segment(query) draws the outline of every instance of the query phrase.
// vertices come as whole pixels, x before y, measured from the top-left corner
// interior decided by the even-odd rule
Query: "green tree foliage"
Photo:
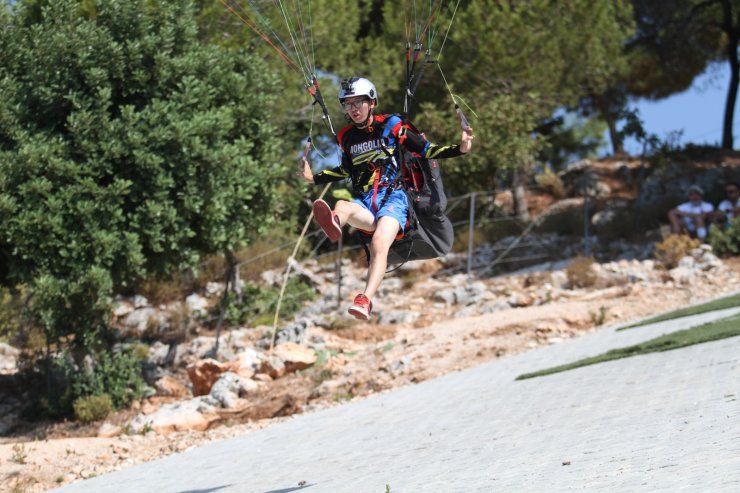
[[[343,114],[337,100],[337,78],[348,77],[361,66],[360,47],[357,36],[370,7],[363,2],[351,2],[336,0],[312,0],[308,2],[281,2],[253,0],[196,0],[199,10],[198,20],[202,36],[206,41],[230,50],[248,49],[259,53],[279,75],[281,82],[279,89],[280,97],[276,103],[271,117],[285,131],[293,159],[301,146],[301,141],[308,136],[316,137],[313,142],[330,159],[334,159],[333,140],[325,126],[320,124],[322,113],[305,87],[313,75],[317,75],[335,130],[344,125]]]
[[[23,293],[14,291],[6,287],[0,287],[0,342],[5,342],[20,335],[23,325]]]
[[[532,133],[533,129],[537,126],[538,100],[533,96],[519,100],[513,94],[501,94],[484,100],[476,109],[481,123],[475,130],[474,152],[463,158],[446,160],[444,164],[445,188],[453,195],[462,194],[472,190],[494,189],[497,174],[505,175],[521,169],[529,172],[534,164],[536,155],[544,147],[545,141]],[[429,102],[422,107],[423,111],[419,116],[419,125],[433,135],[459,135],[460,126],[454,113],[447,111],[441,111]]]
[[[561,170],[569,163],[578,159],[597,159],[598,151],[605,143],[604,134],[607,125],[601,120],[595,118],[585,119],[573,113],[567,113],[558,116],[541,125],[537,130],[546,138],[547,146],[539,154],[538,161],[548,164],[555,170]]]
[[[26,283],[32,294],[31,306],[50,343],[68,335],[77,345],[90,346],[107,327],[110,295],[144,277],[194,265],[200,256],[239,247],[269,231],[277,200],[276,188],[287,168],[279,162],[276,130],[263,115],[269,114],[274,80],[262,61],[242,51],[227,52],[199,43],[192,2],[180,0],[170,2],[128,1],[30,0],[18,3],[12,13],[3,10],[0,29],[0,219],[0,257],[7,261],[1,282],[6,285]]]
[[[306,26],[305,31],[298,29],[299,45],[317,48],[304,50],[315,56],[315,66],[336,76],[363,75],[374,81],[380,93],[379,112],[401,112],[403,108],[407,42],[413,47],[417,38],[423,45],[415,71],[416,78],[423,76],[409,110],[411,118],[437,142],[456,141],[459,135],[451,99],[441,69],[455,95],[472,106],[479,118],[473,120],[477,135],[475,156],[459,162],[448,161],[445,165],[455,167],[450,181],[458,190],[490,178],[494,167],[531,169],[537,153],[545,142],[532,138],[533,132],[559,108],[574,106],[587,94],[599,94],[607,90],[626,62],[620,57],[626,39],[634,32],[630,4],[625,0],[611,2],[531,0],[520,1],[478,0],[460,3],[457,11],[455,1],[425,2],[390,2],[383,0],[348,2],[321,0],[308,3],[303,7],[301,21],[292,24]],[[258,11],[282,39],[288,40],[280,10],[274,3],[249,1],[241,12],[250,21]],[[231,13],[233,27],[276,60],[276,64],[287,68],[269,44],[257,36]],[[214,31],[220,37],[227,22],[214,22],[214,15],[223,16],[228,12],[219,0],[202,0]],[[427,47],[435,64],[423,65]],[[221,38],[223,43],[231,44],[240,34]],[[294,45],[287,41],[287,52],[292,51]],[[297,75],[288,73],[288,80],[296,80]],[[289,14],[296,10],[285,2]],[[520,125],[524,114],[528,125]],[[518,109],[507,114],[515,103]]]
[[[639,33],[631,42],[633,75],[630,79],[630,89],[633,94],[655,98],[665,97],[688,88],[696,76],[704,71],[709,63],[722,60],[728,63],[731,76],[724,113],[722,147],[731,150],[733,143],[732,129],[740,75],[740,59],[738,55],[738,45],[740,38],[740,0],[632,0]]]
[[[622,1],[608,2],[593,2],[586,0],[559,2],[543,0],[508,1],[490,0],[473,1],[458,14],[442,59],[458,91],[468,92],[473,88],[490,93],[536,94],[545,113],[550,114],[554,108],[573,105],[587,91],[598,91],[605,88],[620,64],[616,57],[622,49],[625,38],[631,33],[629,18],[629,5]]]
[[[632,32],[629,3],[623,1],[594,3],[589,1],[559,2],[544,0],[509,1],[480,0],[469,2],[457,13],[440,61],[453,92],[474,107],[477,119],[467,112],[477,136],[474,153],[458,163],[445,162],[446,170],[452,167],[455,177],[448,181],[459,190],[491,182],[493,170],[499,169],[509,176],[514,169],[528,174],[533,168],[538,153],[548,146],[558,146],[558,141],[538,132],[558,108],[573,107],[586,95],[605,91],[620,71],[623,63],[620,58],[625,40]],[[450,98],[442,93],[444,80],[433,72],[426,86],[435,97],[434,107],[425,104],[423,112],[436,111],[455,121],[450,107]],[[444,133],[429,131],[435,139],[448,140],[457,139],[459,126],[449,125]],[[418,116],[421,122],[431,115]],[[464,169],[465,176],[458,175]]]
[[[707,64],[721,56],[722,37],[718,21],[721,17],[721,11],[709,12],[710,5],[722,3],[715,0],[706,1],[686,0],[632,0],[637,31],[635,37],[631,39],[627,45],[631,71],[627,84],[631,95],[656,99],[660,99],[685,90],[690,87],[695,77],[706,69]]]

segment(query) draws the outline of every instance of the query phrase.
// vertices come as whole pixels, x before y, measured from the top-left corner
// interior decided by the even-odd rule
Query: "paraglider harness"
[[[379,169],[372,164],[361,167],[350,166],[350,174],[354,188],[353,192],[356,197],[361,197],[363,193],[358,177],[365,170],[374,172],[372,205],[376,212],[384,207],[392,192],[400,188],[404,190],[408,199],[408,210],[407,221],[391,246],[388,255],[388,264],[402,264],[408,261],[436,258],[445,255],[450,251],[454,237],[452,224],[445,214],[447,199],[443,185],[440,166],[436,159],[428,159],[403,147],[401,138],[392,153],[385,146],[385,139],[382,138],[382,148],[388,158]],[[385,174],[382,166],[394,166],[399,169],[391,182],[381,188],[380,183],[380,176]],[[358,231],[358,236],[367,256],[368,264],[370,260],[369,244],[373,232]],[[399,115],[403,126],[414,132],[420,133],[403,115]],[[377,123],[385,124],[388,119],[379,114],[376,118]],[[388,133],[384,127],[382,134],[384,138]],[[382,193],[383,195],[378,203],[377,198]]]

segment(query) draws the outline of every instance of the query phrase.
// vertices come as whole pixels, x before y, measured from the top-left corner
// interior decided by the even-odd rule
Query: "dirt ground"
[[[545,345],[554,344],[611,325],[635,320],[740,290],[740,259],[725,262],[727,269],[722,275],[699,279],[689,286],[680,287],[639,283],[596,290],[579,290],[545,305],[523,307],[467,318],[446,318],[442,313],[430,316],[411,326],[360,324],[337,330],[314,329],[311,334],[325,339],[324,359],[320,367],[289,375],[266,385],[249,406],[236,412],[226,413],[205,432],[178,432],[163,436],[152,433],[100,438],[96,436],[101,423],[85,427],[72,424],[58,424],[23,439],[0,439],[0,492],[37,492],[180,452],[214,441],[248,433],[290,418],[295,412],[311,412],[425,380]],[[135,408],[107,419],[112,424],[124,424],[145,407],[153,408],[167,400],[151,397]],[[410,298],[408,310],[423,310],[424,296]]]

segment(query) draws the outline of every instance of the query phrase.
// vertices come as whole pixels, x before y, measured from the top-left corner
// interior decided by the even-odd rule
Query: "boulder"
[[[690,284],[693,280],[696,273],[696,270],[692,268],[680,266],[668,271],[670,279],[677,283],[682,285],[686,285]]]
[[[211,352],[215,346],[216,342],[216,338],[211,336],[199,336],[190,341],[186,349],[187,354],[193,355],[197,358],[203,358]]]
[[[227,372],[221,376],[217,382],[213,386],[210,392],[210,396],[220,403],[222,407],[229,409],[238,407],[239,400],[258,389],[259,384],[253,380],[247,378],[243,378],[231,372]]]
[[[148,352],[147,361],[148,362],[158,366],[165,366],[168,362],[168,358],[170,351],[170,346],[159,341],[155,341],[149,348]]]
[[[110,438],[121,435],[122,431],[122,427],[106,422],[99,427],[97,434],[97,438]]]
[[[230,362],[231,370],[239,376],[246,378],[251,378],[259,368],[263,359],[263,355],[251,348],[248,348],[237,354],[236,359]]]
[[[11,374],[17,372],[17,359],[20,353],[19,350],[5,343],[0,343],[0,374]]]
[[[474,282],[455,287],[448,288],[439,290],[434,293],[434,301],[443,302],[449,306],[455,304],[470,305],[479,302],[486,294],[488,290],[485,284],[481,282]]]
[[[130,427],[134,433],[141,433],[148,428],[160,434],[165,434],[177,431],[185,431],[189,430],[200,431],[206,430],[213,421],[219,419],[217,412],[219,403],[209,396],[202,396],[191,399],[165,405],[150,414],[140,414],[131,422]]]
[[[141,295],[136,295],[131,298],[131,302],[136,309],[142,308],[148,306],[149,302],[147,298]]]
[[[309,323],[307,319],[303,318],[302,319],[298,319],[290,323],[286,326],[282,328],[277,332],[275,341],[278,345],[282,343],[300,343],[305,339]]]
[[[273,355],[277,357],[283,361],[287,373],[302,370],[308,368],[316,362],[317,356],[314,350],[310,348],[293,343],[287,342],[276,346],[273,351]]]
[[[455,288],[449,288],[441,290],[435,292],[433,298],[436,301],[442,302],[449,306],[456,303],[456,299]]]
[[[225,286],[223,283],[213,282],[209,282],[206,284],[205,291],[207,296],[214,296],[219,294],[223,292]]]
[[[225,345],[229,346],[231,348],[238,354],[247,349],[252,347],[251,333],[253,330],[242,328],[231,330],[226,333],[222,339]]]
[[[113,310],[113,314],[115,318],[120,318],[125,316],[134,311],[134,307],[132,303],[124,300],[117,300],[114,305]]]
[[[507,303],[512,307],[516,308],[525,307],[531,306],[535,300],[533,296],[528,293],[517,292],[511,294],[507,299]]]
[[[279,378],[286,374],[286,370],[285,365],[282,359],[274,355],[268,355],[262,362],[256,373],[258,374],[255,378],[260,374],[266,374],[272,379]]]
[[[148,329],[153,327],[160,328],[163,324],[162,317],[158,310],[152,307],[142,307],[128,313],[123,320],[123,325],[128,329],[140,334],[144,333]]]
[[[190,396],[190,392],[186,385],[169,375],[165,375],[157,380],[154,385],[157,392],[157,395],[181,398]]]
[[[193,395],[198,396],[209,394],[213,385],[220,377],[224,373],[229,370],[229,366],[210,358],[198,361],[187,367],[187,373],[193,388]]]
[[[311,263],[300,264],[293,257],[289,257],[288,261],[294,274],[298,276],[302,280],[315,288],[319,288],[323,285],[323,281],[320,276],[316,275],[311,268]],[[280,281],[282,284],[282,279]]]
[[[172,365],[177,366],[185,366],[207,357],[214,357],[213,352],[216,341],[216,337],[206,336],[198,336],[189,342],[185,342],[177,345],[174,352]],[[221,360],[230,359],[224,354],[231,352],[230,348],[225,344],[220,344],[218,353],[216,357]]]
[[[195,314],[202,316],[207,314],[208,302],[206,298],[202,297],[196,293],[193,293],[186,297],[185,303],[189,311]]]
[[[420,315],[418,312],[409,310],[390,310],[392,311],[381,312],[379,318],[379,322],[381,325],[398,324],[403,324],[408,325],[416,322]]]

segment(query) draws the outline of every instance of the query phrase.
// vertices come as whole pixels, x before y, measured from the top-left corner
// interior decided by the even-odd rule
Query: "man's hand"
[[[471,150],[472,146],[472,141],[474,137],[473,135],[473,131],[472,127],[467,127],[462,131],[460,145],[459,149],[461,153],[466,154]]]
[[[302,160],[302,171],[298,173],[304,180],[310,183],[314,183],[313,179],[313,175],[310,164],[304,157]]]

